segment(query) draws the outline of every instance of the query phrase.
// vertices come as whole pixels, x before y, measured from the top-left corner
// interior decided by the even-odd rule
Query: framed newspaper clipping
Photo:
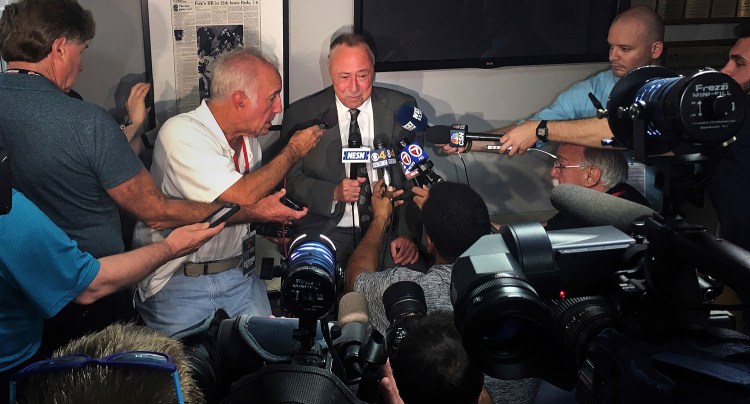
[[[223,53],[239,47],[256,47],[277,60],[281,72],[283,72],[284,34],[284,17],[287,1],[271,0],[141,0],[144,23],[144,45],[146,49],[147,76],[153,82],[154,105],[153,109],[158,127],[171,116],[194,109],[208,96],[210,89],[210,75],[212,62]],[[274,123],[281,123],[280,114]]]

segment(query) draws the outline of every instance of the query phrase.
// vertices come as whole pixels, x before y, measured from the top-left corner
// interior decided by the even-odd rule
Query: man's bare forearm
[[[586,118],[584,119],[562,121],[549,121],[547,124],[549,136],[549,140],[561,143],[567,143],[590,147],[603,148],[601,141],[604,139],[611,139],[613,135],[609,127],[607,120],[595,118]]]
[[[76,302],[82,304],[89,304],[120,289],[136,283],[157,268],[174,258],[176,253],[165,240],[129,252],[101,258],[99,259],[100,265],[99,273],[92,283],[76,298]]]
[[[295,162],[300,158],[292,148],[288,146],[282,149],[277,156],[268,163],[250,173],[246,174],[241,181],[242,181],[241,191],[236,194],[232,200],[234,202],[246,205],[253,204],[270,193],[282,180],[289,171]]]
[[[168,199],[155,185],[147,170],[143,169],[133,177],[114,188],[108,188],[107,192],[118,205],[145,223],[150,227],[158,229],[173,228],[187,224],[199,222],[219,207],[219,205],[197,202],[186,200]]]
[[[355,249],[350,257],[344,274],[347,291],[352,291],[359,274],[366,272],[375,272],[378,267],[378,258],[382,245],[383,238],[388,222],[388,217],[375,216],[367,231]]]

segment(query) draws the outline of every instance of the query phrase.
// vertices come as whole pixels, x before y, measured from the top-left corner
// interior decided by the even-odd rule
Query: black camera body
[[[299,225],[286,224],[282,225],[281,223],[273,222],[255,222],[251,224],[251,228],[256,231],[256,234],[267,237],[278,238],[292,238],[297,236],[299,231]]]
[[[319,319],[333,307],[336,297],[336,281],[335,246],[325,235],[302,235],[290,244],[290,252],[283,266],[281,293],[283,308],[296,318],[273,318],[242,316],[231,318],[221,309],[198,325],[173,335],[186,346],[193,374],[209,403],[228,403],[304,402],[327,404],[331,402],[352,403],[359,402],[350,388],[344,383],[327,322]]]
[[[359,356],[361,368],[360,378],[356,396],[363,401],[370,403],[376,402],[378,397],[378,387],[380,380],[380,367],[384,365],[389,358],[393,362],[397,361],[398,349],[401,341],[407,336],[412,322],[426,315],[427,309],[424,292],[420,285],[411,281],[400,281],[391,285],[384,291],[383,302],[386,314],[390,324],[384,337],[379,331],[372,329],[359,352]]]
[[[455,321],[468,354],[479,361],[487,374],[507,380],[538,376],[567,390],[577,386],[577,401],[586,403],[619,402],[740,402],[750,396],[750,337],[733,330],[730,316],[712,310],[722,307],[709,304],[724,283],[745,297],[750,294],[750,253],[710,234],[703,226],[690,225],[680,217],[679,205],[693,193],[702,195],[707,177],[690,177],[694,171],[710,177],[711,162],[732,139],[744,118],[745,94],[732,78],[716,71],[703,71],[689,77],[678,77],[667,69],[654,66],[637,69],[618,81],[610,95],[605,115],[618,142],[633,150],[637,160],[656,167],[657,183],[663,193],[662,212],[634,219],[625,233],[620,233],[621,247],[605,251],[595,244],[574,249],[568,258],[555,248],[557,233],[545,233],[533,225],[506,226],[501,235],[484,236],[453,264],[451,298],[454,305]],[[573,229],[586,233],[591,229]]]
[[[419,284],[409,281],[400,281],[391,285],[384,291],[383,298],[383,302],[390,325],[386,331],[385,338],[388,357],[394,362],[398,355],[398,350],[400,343],[408,333],[413,320],[424,317],[427,313],[426,302],[423,290]]]

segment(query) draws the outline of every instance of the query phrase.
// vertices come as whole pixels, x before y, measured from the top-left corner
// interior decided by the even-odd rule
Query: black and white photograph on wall
[[[243,25],[212,25],[210,26],[200,26],[196,28],[197,47],[199,80],[198,84],[200,101],[210,97],[210,66],[213,61],[222,54],[229,51],[243,46]]]

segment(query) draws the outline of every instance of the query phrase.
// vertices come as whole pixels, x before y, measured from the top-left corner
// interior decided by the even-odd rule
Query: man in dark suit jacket
[[[358,229],[352,230],[358,222],[354,217],[352,203],[358,200],[361,183],[365,180],[360,176],[357,180],[349,179],[348,173],[349,167],[341,162],[341,149],[347,142],[351,119],[349,109],[360,109],[357,121],[362,134],[362,146],[373,148],[373,141],[384,141],[389,148],[404,137],[410,137],[410,133],[403,129],[395,120],[395,113],[402,104],[417,105],[413,97],[394,90],[372,86],[374,79],[374,56],[364,38],[355,34],[342,34],[332,41],[329,56],[329,70],[333,85],[319,92],[292,103],[285,112],[282,127],[282,136],[293,133],[298,128],[310,126],[329,108],[336,108],[339,124],[326,130],[317,147],[304,158],[296,163],[288,175],[286,184],[290,197],[308,205],[309,214],[299,222],[302,232],[320,232],[331,238],[336,246],[337,261],[345,263],[354,247],[355,239]],[[390,245],[390,257],[397,266],[417,263],[419,257],[414,235],[419,234],[421,226],[417,224],[420,214],[413,204],[406,204],[396,209],[397,223],[396,232]],[[403,188],[404,177],[397,173],[393,178],[393,185],[397,188]],[[371,183],[376,180],[368,163]],[[394,165],[394,171],[400,169]]]

